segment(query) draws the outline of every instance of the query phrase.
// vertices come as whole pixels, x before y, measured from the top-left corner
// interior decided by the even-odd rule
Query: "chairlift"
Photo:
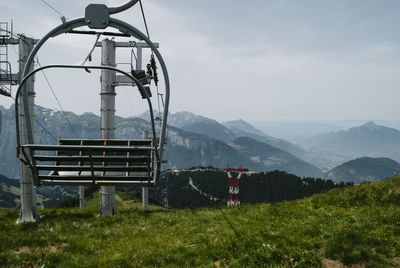
[[[36,187],[47,185],[78,185],[127,186],[131,185],[146,186],[155,186],[156,182],[160,175],[161,163],[165,162],[163,158],[169,102],[170,85],[166,66],[162,57],[154,44],[140,31],[134,27],[120,20],[110,17],[110,14],[118,13],[134,5],[138,0],[131,0],[125,4],[112,8],[99,4],[91,4],[86,8],[84,17],[67,21],[63,18],[63,23],[53,29],[39,41],[30,54],[27,60],[22,79],[15,96],[15,105],[17,144],[17,157],[32,170],[33,178],[33,183]],[[152,128],[152,138],[142,139],[59,139],[57,145],[35,143],[33,136],[33,128],[31,124],[26,83],[36,72],[51,68],[60,69],[77,69],[88,70],[92,69],[111,70],[126,76],[132,80],[132,84],[137,87],[142,98],[147,100],[150,113],[150,121]],[[59,64],[42,66],[30,72],[36,54],[49,38],[68,33],[76,33],[75,29],[86,25],[89,29],[101,30],[110,27],[118,30],[126,36],[130,36],[147,43],[157,58],[163,72],[165,87],[165,97],[164,110],[162,116],[162,126],[156,134],[155,119],[152,106],[150,88],[144,86],[145,82],[141,73],[129,73],[114,67],[108,66],[70,65]],[[21,144],[20,124],[18,115],[19,111],[20,96],[22,96],[25,121],[29,144]],[[109,32],[104,32],[108,35],[113,35]]]

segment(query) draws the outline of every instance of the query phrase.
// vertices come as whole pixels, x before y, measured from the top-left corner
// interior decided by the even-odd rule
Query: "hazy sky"
[[[400,24],[400,0],[334,0],[329,1],[315,0],[251,0],[247,1],[231,0],[142,0],[145,10],[152,40],[160,43],[160,50],[167,64],[171,80],[171,112],[186,110],[222,121],[242,118],[248,121],[277,120],[286,119],[325,120],[357,119],[366,120],[399,120],[398,107],[400,100],[400,37],[398,28]],[[81,71],[58,71],[50,70],[46,72],[64,109],[78,113],[89,112],[99,113],[99,72],[94,71],[91,75]],[[14,32],[39,38],[60,23],[59,15],[39,0],[0,1],[1,21],[14,21]],[[39,56],[41,64],[60,63],[78,63],[84,59],[94,41],[94,36],[63,36],[54,39],[40,51]],[[146,109],[137,91],[129,88],[117,88],[117,114],[124,116],[137,115]],[[71,0],[67,1],[46,0],[69,19],[83,16],[85,6],[94,1]],[[41,74],[36,76],[37,103],[46,107],[59,108]],[[114,16],[126,21],[144,31],[139,6]],[[130,62],[129,49],[118,49],[118,62]],[[95,49],[93,64],[98,63],[100,56],[99,49]],[[121,1],[96,1],[110,5],[121,5]],[[10,102],[0,96],[0,105],[9,106]],[[10,53],[15,60],[15,52],[10,48]],[[16,60],[12,69],[17,68]],[[126,69],[128,65],[120,65]]]

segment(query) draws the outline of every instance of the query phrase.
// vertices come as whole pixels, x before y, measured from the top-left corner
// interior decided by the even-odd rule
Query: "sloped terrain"
[[[168,182],[161,180],[157,188],[150,190],[150,196],[158,200],[162,200],[162,196],[161,192],[166,186],[168,189],[169,205],[174,208],[195,208],[220,206],[226,204],[228,195],[229,183],[226,172],[222,170],[210,169],[194,169],[190,170],[179,170],[167,172]],[[241,177],[240,184],[240,199],[242,204],[267,203],[278,202],[286,200],[295,200],[331,190],[331,189],[345,186],[345,184],[334,184],[332,181],[312,178],[301,178],[297,176],[280,171],[264,172],[244,172]],[[233,172],[233,176],[238,175]]]
[[[19,192],[19,182],[16,180],[10,179],[0,174],[0,207],[12,208],[16,208],[19,204],[20,203]]]
[[[245,205],[235,208],[220,207],[216,208],[200,209],[165,210],[153,205],[148,211],[142,211],[134,196],[121,192],[116,193],[119,212],[118,216],[101,218],[97,217],[98,194],[91,197],[87,210],[63,209],[40,210],[44,217],[37,223],[14,225],[18,215],[18,210],[0,208],[0,266],[69,266],[97,267],[126,266],[137,267],[150,266],[155,267],[176,266],[245,267],[333,267],[326,265],[336,264],[336,266],[356,264],[360,267],[395,267],[399,265],[400,251],[400,235],[399,231],[400,215],[400,176],[383,182],[338,189],[302,200],[269,204]]]
[[[357,183],[379,181],[393,176],[400,171],[400,164],[392,159],[384,158],[377,158],[363,157],[361,158],[355,159],[347,162],[331,170],[324,175],[324,179],[329,179],[336,182],[352,182]]]
[[[224,142],[228,142],[234,139],[235,135],[227,128],[219,123],[215,120],[201,116],[188,112],[180,112],[169,115],[169,125],[179,128],[185,131],[197,133],[205,135]]]
[[[172,170],[165,172],[165,177],[159,180],[156,188],[150,188],[149,195],[153,200],[162,203],[163,197],[162,191],[168,187],[169,202],[169,206],[173,208],[188,208],[211,207],[225,205],[227,197],[229,184],[225,171],[212,168],[196,168],[188,170]],[[240,186],[242,203],[264,203],[300,199],[317,193],[321,193],[331,189],[345,186],[345,184],[334,184],[332,181],[312,178],[301,178],[297,176],[280,171],[266,172],[268,173],[247,172],[243,173]],[[55,186],[51,187],[37,187],[39,205],[43,208],[50,208],[72,204],[79,204],[77,193],[79,187],[67,186]],[[4,207],[15,208],[19,207],[20,199],[19,181],[13,179],[9,179],[0,175],[0,206]],[[117,190],[126,191],[141,191],[141,187],[117,187]],[[87,186],[86,189],[90,193],[97,191]],[[348,182],[347,186],[352,184]]]
[[[223,125],[227,127],[231,131],[233,132],[236,138],[243,137],[249,137],[255,140],[259,141],[288,152],[301,159],[306,156],[307,152],[300,147],[290,142],[283,139],[272,137],[265,134],[261,131],[250,124],[242,120],[235,120],[233,121],[224,122]]]
[[[77,194],[78,187],[64,186],[53,186],[51,187],[40,187],[36,188],[38,205],[41,207],[47,208],[54,207],[78,195]],[[8,178],[0,174],[0,207],[16,208],[20,206],[20,181],[18,180]]]
[[[249,169],[257,171],[265,171],[280,170],[301,176],[318,177],[322,176],[322,172],[316,167],[299,159],[291,154],[262,142],[246,137],[242,137],[235,140],[231,143],[232,147],[252,161],[246,165]]]

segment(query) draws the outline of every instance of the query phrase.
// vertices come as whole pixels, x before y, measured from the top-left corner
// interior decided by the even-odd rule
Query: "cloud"
[[[271,2],[230,2],[229,6],[223,1],[213,4],[212,10],[208,1],[172,1],[149,0],[143,2],[152,41],[160,42],[160,50],[167,64],[171,80],[171,111],[187,110],[221,120],[243,118],[250,121],[281,118],[320,119],[328,118],[361,119],[366,118],[395,119],[397,102],[400,93],[396,88],[400,81],[398,75],[400,68],[400,43],[395,27],[397,19],[390,15],[397,10],[395,6],[390,10],[378,4],[359,6],[360,2],[349,3],[345,1],[316,4],[312,1],[299,3],[279,1]],[[98,113],[98,74],[69,73],[70,77],[49,72],[51,80],[61,93],[63,105],[77,112],[89,111]],[[64,62],[69,63],[80,62],[87,54],[94,40],[94,36],[75,36],[71,38],[63,35],[51,40],[40,55],[42,63]],[[20,15],[16,13],[16,25],[37,37],[41,36],[60,23],[58,15],[44,6],[28,3]],[[121,87],[118,91],[118,115],[132,115],[132,105],[135,113],[140,113],[146,108],[137,97],[137,91]],[[113,16],[129,23],[145,32],[139,6]],[[91,1],[53,2],[63,13],[81,16],[85,6]],[[39,74],[37,87],[44,105],[53,101],[43,93],[48,89]],[[130,62],[130,49],[118,49],[118,62]],[[75,97],[82,93],[87,103],[77,102]],[[97,48],[94,55],[94,63],[99,63],[100,55]],[[120,5],[122,1],[101,1],[109,5]],[[149,60],[149,51],[144,54],[144,63]],[[30,8],[35,9],[35,19],[31,13]]]

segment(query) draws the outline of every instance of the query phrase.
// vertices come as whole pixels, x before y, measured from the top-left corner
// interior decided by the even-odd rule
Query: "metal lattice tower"
[[[227,169],[224,169],[227,173],[229,181],[229,191],[227,205],[228,207],[232,206],[236,206],[240,205],[239,190],[239,185],[242,172],[242,167],[238,168],[240,169],[230,168],[228,164]],[[235,172],[237,173],[237,177],[233,179],[231,172]]]
[[[38,40],[27,37],[21,34],[15,35],[12,30],[12,23],[10,32],[7,22],[0,22],[0,94],[11,98],[11,87],[20,84],[22,80],[22,75],[29,54],[33,49]],[[37,208],[37,204],[36,189],[33,185],[32,180],[32,172],[29,166],[23,163],[27,158],[23,155],[21,163],[21,181],[20,185],[21,193],[21,209],[20,216],[17,223],[28,222],[33,222],[40,218]],[[34,80],[32,76],[31,78],[25,81],[25,86],[27,98],[19,103],[15,107],[23,106],[25,103],[29,108],[30,115],[26,115],[25,111],[21,109],[16,114],[16,121],[21,122],[16,127],[20,129],[20,134],[17,138],[17,144],[24,144],[28,143],[27,123],[33,124],[33,112],[35,92],[34,89]],[[11,66],[8,55],[8,45],[18,45],[19,49],[18,56],[18,60],[19,64],[18,73],[12,73]],[[28,70],[33,70],[33,65],[30,69]],[[16,98],[20,97],[17,94]]]

